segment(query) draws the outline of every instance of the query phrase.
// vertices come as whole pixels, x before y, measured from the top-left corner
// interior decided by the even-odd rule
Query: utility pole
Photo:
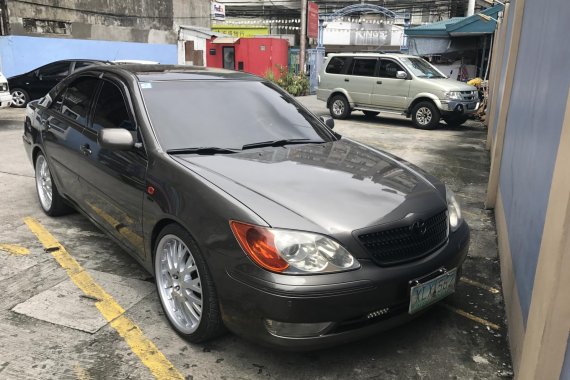
[[[475,0],[469,0],[468,3],[467,10],[465,16],[469,17],[470,16],[474,15],[475,4]]]
[[[299,69],[300,73],[305,73],[305,57],[307,29],[307,0],[301,0],[301,20],[300,41],[299,64]]]

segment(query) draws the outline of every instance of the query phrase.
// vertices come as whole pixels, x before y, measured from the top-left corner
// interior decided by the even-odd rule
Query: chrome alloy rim
[[[158,244],[155,261],[156,279],[161,299],[170,320],[180,332],[188,334],[193,333],[198,328],[202,314],[202,290],[200,276],[194,258],[185,243],[177,236],[169,234],[163,237]]]
[[[45,211],[51,209],[53,195],[52,188],[52,181],[50,172],[47,163],[44,156],[40,155],[36,161],[35,172],[37,191],[39,196],[40,202]]]
[[[432,113],[430,109],[426,107],[422,107],[417,110],[416,115],[416,120],[422,125],[427,125],[432,119]]]
[[[19,106],[23,106],[25,104],[26,100],[25,94],[21,91],[20,91],[17,90],[12,92],[12,101],[15,105]]]
[[[336,115],[341,115],[343,114],[345,109],[344,102],[341,100],[335,100],[333,103],[332,107],[333,109],[333,113]]]

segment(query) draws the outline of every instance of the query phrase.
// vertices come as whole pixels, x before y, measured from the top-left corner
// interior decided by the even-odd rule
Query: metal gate
[[[315,94],[318,87],[318,75],[319,73],[325,58],[325,49],[323,48],[306,49],[306,72],[309,79],[309,94]],[[300,72],[299,63],[299,48],[293,48],[289,50],[289,70],[297,74]]]

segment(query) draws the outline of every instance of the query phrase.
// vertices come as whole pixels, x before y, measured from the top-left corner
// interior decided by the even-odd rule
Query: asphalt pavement
[[[22,140],[23,110],[0,109],[0,193],[4,194],[0,208],[0,379],[142,379],[165,378],[211,379],[505,379],[513,376],[507,342],[493,213],[483,209],[489,166],[488,153],[485,149],[486,130],[482,124],[470,121],[463,127],[423,131],[413,128],[410,121],[402,117],[366,117],[358,111],[349,119],[336,122],[335,132],[399,156],[444,180],[456,192],[472,232],[470,250],[457,292],[411,323],[355,343],[309,353],[293,353],[267,349],[229,334],[206,344],[189,344],[177,336],[170,328],[159,304],[152,277],[112,241],[79,214],[50,219],[41,211],[36,194],[32,166],[24,151]],[[323,103],[312,96],[298,99],[317,115],[329,114]]]

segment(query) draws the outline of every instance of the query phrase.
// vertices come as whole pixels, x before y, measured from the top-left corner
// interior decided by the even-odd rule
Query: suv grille
[[[376,264],[383,266],[393,265],[418,259],[434,251],[441,246],[447,241],[448,233],[447,211],[444,211],[431,217],[424,221],[416,221],[410,225],[387,230],[382,230],[358,235],[359,240],[367,250]]]

